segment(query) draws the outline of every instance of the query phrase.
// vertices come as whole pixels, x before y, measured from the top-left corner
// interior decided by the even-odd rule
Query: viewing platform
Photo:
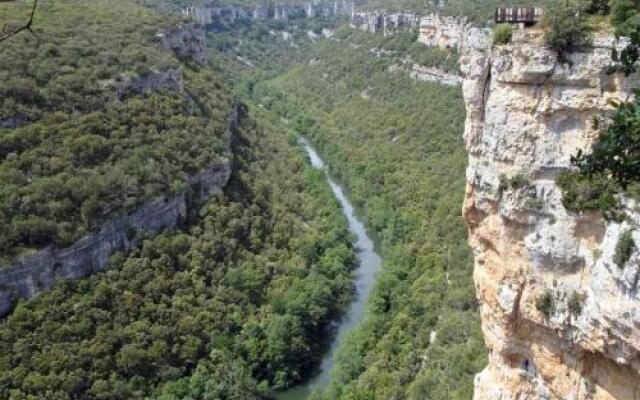
[[[511,7],[497,7],[495,14],[495,23],[501,23],[518,24],[524,26],[532,26],[541,21],[543,13],[543,9],[539,7],[509,6]]]

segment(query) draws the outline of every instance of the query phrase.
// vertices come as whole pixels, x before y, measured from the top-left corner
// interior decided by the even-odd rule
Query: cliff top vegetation
[[[218,75],[211,70],[195,68],[192,63],[181,60],[162,46],[158,33],[182,20],[158,13],[128,0],[109,1],[41,0],[34,18],[33,33],[24,32],[2,42],[0,49],[0,253],[5,261],[26,248],[53,243],[64,247],[94,228],[107,216],[130,209],[144,200],[156,195],[183,190],[188,175],[227,158],[226,143],[223,135],[231,104],[230,93]],[[165,89],[143,96],[132,90],[131,95],[119,101],[116,93],[136,79],[143,85],[169,71],[174,89],[182,85],[183,92]],[[24,2],[1,2],[0,15],[11,24],[21,23],[31,4]]]

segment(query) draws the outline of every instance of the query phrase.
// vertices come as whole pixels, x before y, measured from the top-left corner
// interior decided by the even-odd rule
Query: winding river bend
[[[335,337],[323,359],[317,373],[306,382],[280,393],[275,397],[279,400],[302,400],[307,398],[314,390],[322,388],[328,384],[335,362],[335,354],[345,337],[346,333],[357,325],[363,317],[367,300],[373,287],[375,274],[380,268],[382,263],[381,259],[374,249],[374,243],[368,235],[363,224],[356,215],[354,207],[346,196],[341,186],[336,183],[329,175],[324,162],[308,141],[302,139],[301,141],[310,158],[313,167],[324,171],[328,182],[348,221],[349,229],[357,237],[356,246],[358,250],[357,257],[357,267],[355,271],[355,279],[356,293],[352,302],[342,319],[338,322],[337,331]]]

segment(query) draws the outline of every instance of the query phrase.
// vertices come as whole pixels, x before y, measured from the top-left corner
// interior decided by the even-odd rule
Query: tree
[[[18,34],[23,31],[28,31],[34,34],[32,29],[34,16],[37,8],[38,0],[34,0],[34,1],[28,21],[23,25],[16,28],[11,31],[5,23],[2,29],[2,36],[0,36],[0,42],[10,38]]]
[[[587,20],[587,12],[588,6],[583,0],[562,0],[554,7],[550,7],[544,15],[543,22],[547,30],[544,36],[546,44],[557,52],[562,60],[564,58],[564,54],[576,47],[586,45],[590,43],[590,30]]]
[[[607,129],[600,136],[599,140],[593,145],[591,154],[586,155],[580,150],[576,156],[572,158],[572,162],[579,167],[582,174],[588,176],[603,175],[609,175],[619,183],[624,189],[629,183],[640,181],[640,90],[636,90],[634,101],[615,103],[616,110]]]
[[[508,24],[499,24],[494,27],[493,33],[493,45],[502,45],[507,44],[511,41],[513,33],[513,28]]]

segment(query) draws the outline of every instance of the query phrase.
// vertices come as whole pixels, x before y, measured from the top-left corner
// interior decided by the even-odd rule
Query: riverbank
[[[326,165],[320,156],[307,140],[301,137],[300,141],[308,155],[313,168],[324,171],[327,180],[335,197],[340,204],[344,215],[347,219],[350,232],[356,237],[356,244],[357,255],[354,284],[356,289],[353,300],[344,315],[337,323],[334,337],[315,375],[305,382],[281,393],[276,394],[276,400],[304,400],[316,390],[321,390],[329,384],[335,363],[336,352],[344,341],[346,335],[361,322],[365,315],[366,305],[370,294],[374,286],[376,273],[380,270],[382,263],[380,256],[376,253],[374,241],[369,237],[363,224],[356,214],[356,210],[347,197],[343,188],[329,175]]]

